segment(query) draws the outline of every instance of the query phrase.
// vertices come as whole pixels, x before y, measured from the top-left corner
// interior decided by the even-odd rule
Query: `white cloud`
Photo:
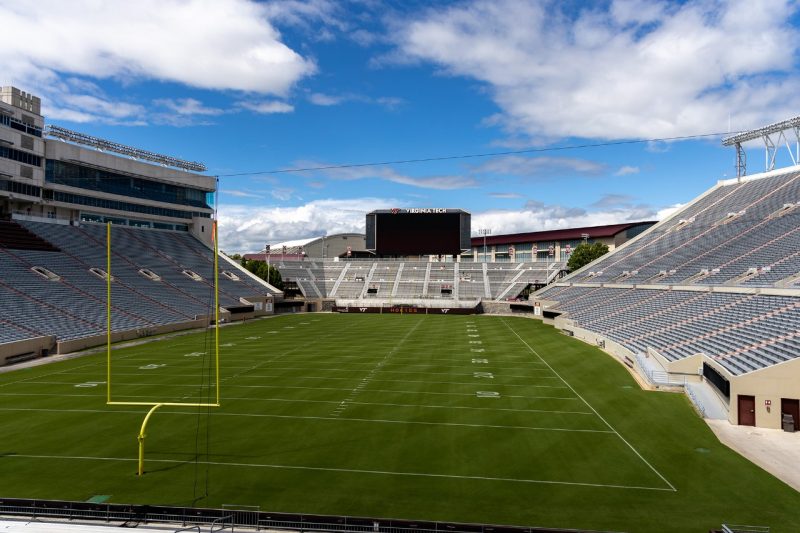
[[[349,36],[352,40],[358,44],[363,47],[367,47],[371,46],[377,42],[381,42],[384,38],[380,34],[363,29],[357,29],[349,34]]]
[[[487,195],[494,198],[503,199],[517,199],[522,198],[522,195],[521,195],[517,193],[490,193]]]
[[[5,80],[43,98],[45,115],[50,119],[137,125],[152,122],[184,125],[189,122],[186,116],[219,114],[223,111],[206,107],[192,98],[159,101],[184,119],[158,114],[150,117],[142,105],[107,97],[91,80],[114,80],[123,84],[154,80],[213,90],[233,90],[256,94],[285,97],[298,81],[317,72],[313,60],[303,57],[283,43],[280,35],[271,22],[271,17],[288,21],[294,11],[297,17],[311,16],[312,7],[321,13],[324,2],[314,2],[314,7],[299,2],[281,3],[280,7],[248,0],[183,1],[179,0],[138,0],[134,2],[114,2],[43,0],[33,3],[1,2],[0,9],[3,30],[0,34],[0,62]],[[251,110],[258,112],[289,112],[292,107],[282,102],[263,102]]]
[[[284,113],[289,113],[293,111],[294,107],[286,102],[276,101],[263,101],[259,102],[241,102],[237,105],[241,107],[257,113],[263,114]]]
[[[625,165],[619,168],[615,173],[616,176],[621,176],[633,174],[638,174],[640,171],[639,167]]]
[[[301,28],[309,32],[313,32],[318,40],[326,41],[332,38],[330,28],[345,32],[349,26],[345,18],[347,14],[342,12],[342,6],[331,0],[278,0],[265,3],[263,7],[269,19],[293,26]],[[320,22],[324,27],[314,27],[311,22]]]
[[[527,157],[514,155],[493,158],[473,168],[472,172],[479,174],[496,174],[510,176],[528,177],[562,175],[567,172],[588,175],[600,175],[607,169],[605,164],[585,159],[550,157]]]
[[[340,96],[335,96],[322,93],[312,93],[309,97],[309,101],[315,105],[322,106],[329,106],[336,105],[342,102],[344,98]]]
[[[633,196],[622,194],[612,194],[604,194],[600,199],[590,205],[594,207],[602,207],[604,208],[609,207],[630,206],[635,199]]]
[[[265,244],[345,232],[363,233],[365,229],[365,214],[375,209],[385,209],[406,204],[396,200],[364,197],[365,198],[318,200],[294,207],[257,207],[225,203],[219,207],[219,219],[220,245],[222,249],[230,253],[243,253],[262,249]]]
[[[164,110],[158,110],[150,112],[146,117],[152,123],[169,125],[179,127],[202,125],[210,125],[212,122],[203,117],[217,116],[229,112],[223,109],[205,106],[201,101],[191,98],[167,99],[157,99],[153,101],[154,106],[164,108]]]
[[[374,101],[390,110],[394,110],[406,103],[404,99],[397,97],[379,97]]]
[[[315,65],[281,42],[279,33],[268,20],[266,7],[250,0],[217,0],[211,2],[168,0],[138,0],[134,2],[114,2],[43,0],[33,3],[6,2],[0,8],[3,31],[0,35],[0,59],[6,75],[15,81],[28,78],[32,71],[42,70],[39,76],[57,73],[68,73],[98,79],[149,79],[169,81],[207,89],[229,89],[267,94],[285,95],[295,82],[315,71]]]
[[[264,243],[273,243],[345,232],[364,233],[365,214],[373,210],[407,206],[407,202],[391,199],[365,197],[363,198],[318,200],[291,207],[262,207],[236,204],[225,202],[219,206],[220,234],[220,247],[230,253],[244,253],[263,249]],[[639,207],[609,208],[592,211],[530,201],[523,209],[511,210],[492,210],[481,212],[472,211],[472,228],[491,228],[494,235],[502,234],[598,225],[647,220],[661,220],[683,206],[681,204],[660,208]]]
[[[377,97],[371,97],[366,95],[354,93],[347,93],[335,95],[317,92],[309,94],[308,99],[312,104],[320,106],[329,106],[338,105],[347,102],[356,102],[382,106],[389,110],[394,110],[404,104],[405,100],[401,98],[389,96]]]
[[[293,196],[295,190],[288,188],[274,188],[270,190],[270,195],[274,198],[281,201],[286,201],[290,200]]]
[[[705,0],[682,3],[636,0],[613,0],[607,7],[595,3],[571,13],[571,7],[587,5],[554,1],[478,0],[429,10],[420,17],[393,25],[397,48],[386,57],[399,62],[427,61],[440,66],[448,74],[484,81],[501,112],[498,118],[511,134],[539,137],[635,138],[666,137],[726,130],[729,113],[734,112],[734,129],[757,126],[797,113],[792,100],[800,88],[800,82],[793,71],[800,40],[791,20],[799,5],[791,0],[735,0],[728,2]]]
[[[198,100],[191,98],[185,98],[181,99],[160,99],[154,100],[154,104],[164,107],[180,115],[197,115],[214,116],[222,114],[225,112],[223,109],[208,107]]]
[[[147,122],[142,118],[147,114],[144,106],[122,100],[115,100],[107,96],[98,86],[91,82],[72,77],[61,80],[53,74],[41,76],[40,81],[44,84],[41,91],[37,95],[43,96],[43,114],[50,119],[59,120],[66,120],[79,123],[96,122],[112,124],[133,125],[143,125]],[[20,88],[31,92],[35,92],[32,87],[26,85]]]
[[[265,196],[258,194],[244,191],[236,190],[220,190],[220,196],[232,196],[242,198],[262,198]]]
[[[443,190],[450,190],[476,187],[478,182],[470,177],[455,175],[441,175],[418,177],[402,174],[388,166],[378,166],[368,165],[345,168],[333,168],[316,171],[305,172],[306,175],[317,177],[325,177],[337,180],[347,180],[378,179],[395,183],[421,188]],[[300,162],[297,167],[306,168],[331,166],[325,163],[311,162]]]

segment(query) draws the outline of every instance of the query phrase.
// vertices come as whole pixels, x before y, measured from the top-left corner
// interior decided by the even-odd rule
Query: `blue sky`
[[[219,213],[222,248],[230,252],[253,251],[269,243],[362,229],[366,211],[396,207],[463,207],[473,214],[473,228],[490,228],[494,234],[659,218],[734,172],[734,150],[723,148],[718,137],[680,142],[647,142],[578,149],[550,150],[558,147],[715,133],[748,129],[797,115],[798,3],[789,1],[667,2],[636,0],[601,2],[470,1],[460,2],[307,1],[196,0],[76,1],[41,0],[31,4],[1,0],[0,81],[40,95],[48,122],[146,149],[206,163],[210,174],[220,175]],[[366,166],[315,171],[225,176],[250,172],[527,150],[538,152],[416,163]],[[763,170],[763,152],[750,146],[750,173]]]

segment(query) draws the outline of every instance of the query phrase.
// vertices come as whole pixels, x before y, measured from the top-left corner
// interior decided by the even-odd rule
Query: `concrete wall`
[[[258,295],[253,295],[240,298],[240,302],[244,305],[253,305],[255,309],[253,315],[257,317],[270,315],[274,314],[274,299],[272,296]]]
[[[511,313],[510,306],[509,302],[500,302],[489,300],[482,300],[483,314],[500,315],[506,315]]]
[[[756,426],[775,429],[781,429],[781,398],[800,399],[800,359],[796,359],[778,364],[766,369],[756,371],[730,379],[731,389],[729,419],[730,424],[738,424],[738,395],[748,395],[755,396]],[[765,401],[770,401],[772,405],[766,406]]]
[[[559,317],[554,320],[554,326],[580,340],[598,347],[602,349],[631,368],[635,367],[641,371],[638,367],[638,363],[635,363],[635,354],[630,350],[618,343],[604,336],[586,329],[575,326],[572,320]],[[634,361],[634,366],[629,365],[627,361]]]
[[[206,327],[212,322],[207,318],[202,318],[196,320],[159,326],[112,333],[111,338],[112,343],[178,331]],[[65,354],[105,344],[108,338],[104,334],[66,341],[58,342],[57,347],[58,354]],[[228,321],[231,314],[228,313]]]
[[[210,249],[213,249],[213,219],[202,217],[193,217],[189,226],[189,233],[192,235]]]

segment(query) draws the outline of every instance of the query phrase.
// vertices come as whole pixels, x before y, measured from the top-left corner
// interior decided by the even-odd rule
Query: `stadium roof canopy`
[[[630,228],[644,224],[654,225],[657,221],[638,221],[626,223],[597,226],[572,228],[501,235],[487,235],[485,241],[487,245],[556,241],[576,240],[581,239],[586,235],[591,239],[612,237]],[[484,242],[484,237],[471,237],[472,246],[481,246]]]

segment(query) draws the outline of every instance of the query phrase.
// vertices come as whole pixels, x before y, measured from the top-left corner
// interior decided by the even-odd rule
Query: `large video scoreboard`
[[[457,255],[471,248],[470,233],[471,214],[459,209],[431,208],[399,208],[387,210],[377,210],[366,214],[366,248],[380,256],[449,255]]]

